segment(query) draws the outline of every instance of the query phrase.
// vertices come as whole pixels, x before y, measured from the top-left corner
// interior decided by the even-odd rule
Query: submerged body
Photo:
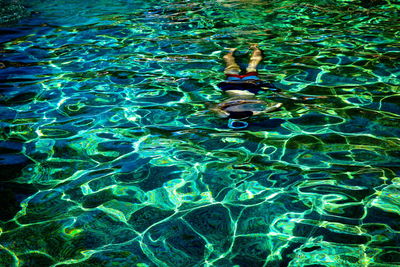
[[[272,84],[263,82],[258,76],[257,67],[262,59],[262,53],[256,44],[250,47],[253,51],[245,74],[241,75],[241,70],[239,66],[236,62],[233,54],[236,49],[231,49],[229,53],[224,56],[226,67],[224,72],[227,78],[225,82],[219,82],[218,87],[232,97],[218,104],[211,108],[219,117],[237,120],[238,119],[246,119],[252,116],[258,115],[274,111],[278,109],[282,106],[282,103],[268,103],[255,97],[259,92],[268,88],[273,88]]]
[[[218,116],[223,118],[240,119],[244,119],[252,116],[270,112],[274,111],[278,109],[282,106],[282,103],[268,103],[262,100],[260,100],[250,96],[237,96],[228,99],[218,104],[210,109],[215,112],[216,112]]]

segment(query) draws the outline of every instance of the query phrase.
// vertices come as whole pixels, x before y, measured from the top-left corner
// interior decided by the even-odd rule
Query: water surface
[[[31,1],[28,8],[33,14],[13,25],[3,25],[1,37],[0,140],[0,201],[0,266],[380,266],[400,266],[399,240],[400,190],[400,108],[398,3],[394,2],[365,6],[356,1],[336,1],[334,5],[295,1],[135,1],[110,0]],[[284,107],[268,116],[251,119],[246,129],[230,130],[226,121],[208,112],[207,103],[218,103],[227,98],[215,85],[224,78],[222,56],[228,47],[240,47],[239,61],[246,63],[249,43],[259,43],[266,57],[260,67],[260,78],[274,82],[289,96],[316,98],[308,101],[291,101],[279,98],[272,92],[262,92],[258,98],[268,101],[284,101]]]

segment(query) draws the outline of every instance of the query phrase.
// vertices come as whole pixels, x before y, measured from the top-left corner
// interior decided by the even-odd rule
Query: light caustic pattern
[[[2,27],[0,122],[2,129],[0,142],[2,171],[1,177],[0,266],[358,266],[395,266],[400,264],[399,242],[400,188],[399,169],[400,133],[399,48],[398,5],[392,1],[367,7],[356,1],[337,1],[333,4],[289,1],[103,1],[33,1],[28,8],[38,12],[14,25]],[[259,99],[284,102],[283,108],[265,117],[252,118],[247,129],[230,130],[226,121],[208,112],[207,103],[218,103],[227,97],[215,87],[224,78],[222,56],[228,47],[240,47],[239,61],[246,62],[248,43],[259,43],[266,57],[260,68],[260,77],[274,82],[289,96],[305,96],[316,99],[304,101],[281,99],[272,92],[261,92]]]

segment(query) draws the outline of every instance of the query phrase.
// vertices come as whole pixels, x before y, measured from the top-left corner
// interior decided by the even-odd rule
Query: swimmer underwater
[[[270,88],[275,88],[272,84],[263,82],[258,76],[257,67],[262,60],[262,51],[259,49],[257,44],[254,44],[249,47],[253,50],[245,74],[241,75],[241,71],[240,66],[236,63],[234,55],[236,49],[232,49],[222,58],[225,60],[226,66],[224,73],[227,77],[226,81],[218,83],[218,87],[227,94],[232,97],[224,101],[209,109],[222,118],[230,118],[229,127],[232,128],[243,128],[247,127],[248,123],[243,121],[237,121],[241,119],[246,119],[252,116],[270,112],[277,110],[282,106],[282,103],[267,103],[254,97],[260,91]]]
[[[245,120],[253,116],[268,113],[278,109],[284,104],[275,102],[268,103],[255,97],[260,91],[273,91],[283,99],[288,99],[296,101],[309,100],[315,99],[315,97],[295,97],[277,93],[278,89],[273,84],[264,82],[258,77],[257,66],[263,59],[262,51],[259,48],[257,44],[252,44],[249,48],[253,50],[245,74],[241,75],[241,71],[240,66],[236,63],[234,55],[236,48],[229,49],[229,53],[224,56],[223,58],[226,64],[224,72],[227,78],[225,82],[220,82],[218,85],[219,88],[230,96],[230,98],[210,108],[210,110],[217,114],[220,118],[228,118],[229,120],[228,126],[233,129],[247,128],[248,124]]]

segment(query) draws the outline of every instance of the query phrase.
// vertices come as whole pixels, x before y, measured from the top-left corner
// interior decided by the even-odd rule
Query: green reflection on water
[[[7,178],[0,189],[14,183],[32,187],[30,193],[17,195],[15,213],[0,222],[0,265],[11,266],[280,266],[395,266],[400,264],[399,245],[399,122],[398,39],[397,4],[392,2],[365,8],[355,1],[313,2],[255,1],[165,1],[140,3],[136,1],[106,1],[31,3],[40,13],[20,23],[32,29],[1,44],[5,56],[3,72],[7,79],[1,93],[2,156],[11,161],[13,180]],[[227,98],[215,85],[224,78],[221,58],[227,47],[240,47],[239,60],[246,62],[248,43],[258,42],[267,57],[259,68],[262,79],[273,81],[290,96],[325,97],[306,102],[285,101],[282,109],[263,117],[251,119],[247,129],[234,131],[226,127],[226,120],[217,118],[208,111],[206,102],[217,103]],[[274,101],[280,97],[266,91],[257,97],[266,101]],[[12,143],[22,144],[20,149],[10,149]]]

